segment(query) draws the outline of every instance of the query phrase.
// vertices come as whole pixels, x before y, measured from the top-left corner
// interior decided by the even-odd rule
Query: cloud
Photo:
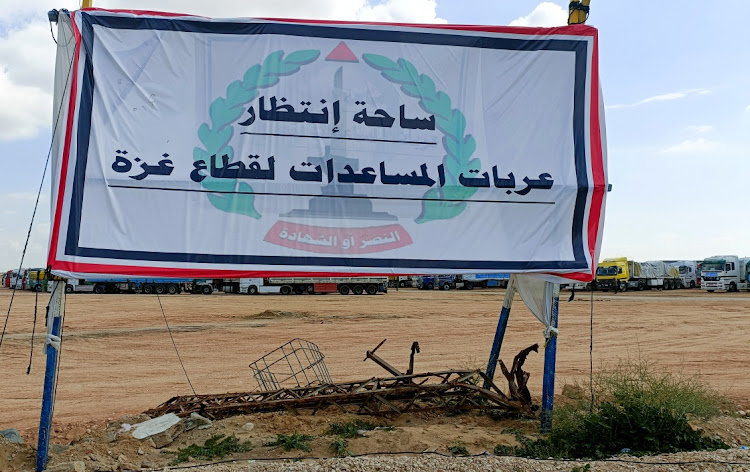
[[[708,125],[692,125],[688,126],[684,129],[685,133],[692,134],[701,134],[706,133],[712,130],[714,126]]]
[[[32,138],[42,129],[50,127],[51,119],[55,48],[47,24],[39,22],[24,24],[5,32],[0,38],[0,104],[0,141],[4,140]]]
[[[691,139],[685,140],[678,144],[669,147],[662,150],[662,153],[669,154],[691,154],[716,150],[720,144],[716,141],[701,138]]]
[[[27,0],[23,2],[11,2],[0,10],[0,112],[0,141],[34,138],[40,131],[51,128],[55,49],[44,12],[53,8],[78,9],[79,0]],[[387,0],[383,1],[369,0],[257,0],[251,3],[239,4],[228,0],[208,2],[201,0],[129,0],[126,8],[171,11],[215,17],[287,17],[319,19],[427,23],[446,23],[446,19],[438,18],[436,0]],[[97,0],[96,6],[102,8],[123,8],[123,0]]]
[[[712,90],[696,88],[694,89],[690,89],[678,92],[673,92],[652,96],[630,104],[622,104],[610,105],[606,107],[609,110],[614,109],[631,108],[654,102],[671,101],[696,96],[709,95]]]
[[[542,2],[536,6],[529,15],[515,19],[510,24],[510,26],[544,27],[561,26],[566,25],[568,20],[568,11],[560,5],[550,2]]]
[[[750,105],[748,105],[745,109],[746,111],[750,111]]]

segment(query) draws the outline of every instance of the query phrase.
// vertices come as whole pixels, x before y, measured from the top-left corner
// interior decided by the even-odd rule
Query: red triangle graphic
[[[344,41],[341,41],[336,48],[333,49],[325,59],[325,60],[329,61],[350,62],[359,62],[357,58],[351,50],[345,43]]]

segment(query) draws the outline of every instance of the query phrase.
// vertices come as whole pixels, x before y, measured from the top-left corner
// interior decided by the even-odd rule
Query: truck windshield
[[[617,268],[614,266],[607,267],[603,267],[599,266],[597,270],[597,275],[604,276],[612,276],[617,274]]]
[[[706,271],[723,271],[724,267],[724,262],[722,261],[718,261],[714,262],[712,261],[708,261],[703,263],[702,268],[701,270],[705,272]]]
[[[679,273],[682,274],[689,274],[690,272],[690,268],[687,266],[680,266],[679,269]]]

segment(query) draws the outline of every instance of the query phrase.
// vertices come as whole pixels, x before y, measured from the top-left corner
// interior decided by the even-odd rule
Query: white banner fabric
[[[92,10],[71,13],[76,46],[59,150],[54,157],[54,194],[49,264],[57,275],[81,277],[92,274],[188,277],[231,277],[291,274],[541,273],[590,281],[601,236],[607,182],[603,115],[597,71],[597,31],[592,27],[531,28],[305,22],[295,20],[213,19],[146,12]]]

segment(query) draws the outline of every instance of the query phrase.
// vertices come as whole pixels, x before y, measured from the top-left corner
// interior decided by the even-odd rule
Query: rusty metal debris
[[[489,379],[480,371],[453,370],[447,371],[380,378],[375,377],[362,381],[338,383],[246,393],[207,395],[193,395],[174,397],[158,407],[144,412],[153,417],[169,413],[184,417],[196,412],[213,420],[250,413],[286,410],[296,413],[300,410],[312,410],[313,414],[319,410],[331,407],[360,414],[375,415],[397,415],[411,412],[445,410],[497,409],[532,413],[527,405],[509,398],[490,381],[488,390],[479,386]]]
[[[498,360],[503,374],[508,381],[510,398],[527,406],[533,410],[531,395],[527,385],[530,375],[528,372],[521,370],[527,356],[531,352],[538,352],[538,343],[521,350],[515,357],[510,371],[509,372],[502,360]]]
[[[510,397],[505,394],[480,370],[452,370],[414,374],[414,357],[421,350],[417,341],[412,344],[408,371],[404,374],[375,353],[385,343],[385,339],[373,349],[366,352],[365,360],[370,359],[387,371],[392,376],[382,378],[376,377],[361,381],[333,383],[323,362],[323,355],[315,344],[296,338],[249,365],[262,391],[243,393],[208,395],[193,395],[174,397],[156,408],[146,411],[147,415],[154,417],[172,413],[184,417],[196,412],[213,420],[250,413],[286,410],[296,413],[300,410],[312,410],[313,414],[319,410],[334,407],[344,411],[370,415],[395,415],[422,411],[491,409],[516,411],[529,414],[533,411],[530,394],[526,386],[529,376],[521,368],[529,352],[538,350],[537,344],[527,348],[516,356],[510,372],[500,360],[500,366],[509,383]]]

